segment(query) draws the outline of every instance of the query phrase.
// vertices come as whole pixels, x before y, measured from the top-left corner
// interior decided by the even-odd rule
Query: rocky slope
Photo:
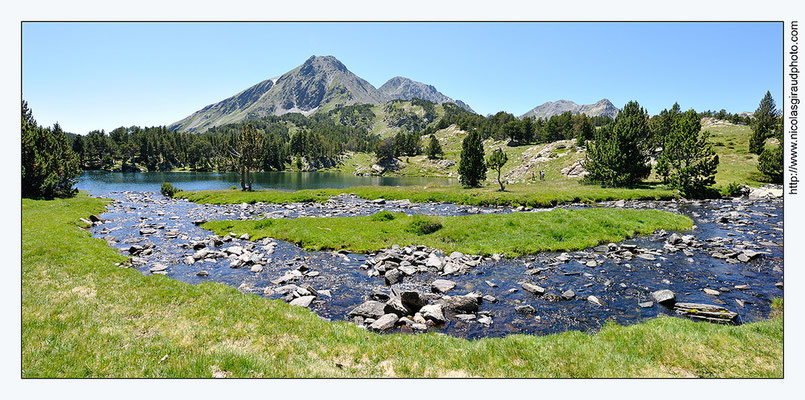
[[[381,105],[390,100],[401,99],[408,100],[414,96],[438,103],[453,102],[471,111],[465,103],[454,100],[437,91],[433,86],[399,77],[390,80],[379,90],[365,80],[348,70],[344,64],[332,56],[312,56],[298,67],[278,77],[266,80],[220,102],[209,105],[181,120],[170,125],[169,129],[190,132],[203,132],[214,126],[272,115],[282,115],[288,113],[300,113],[307,115],[317,112],[326,112],[341,106],[360,104]]]
[[[397,99],[404,100],[409,100],[415,97],[433,102],[439,104],[447,102],[454,103],[471,112],[475,112],[469,105],[459,100],[455,100],[439,92],[434,86],[430,85],[403,77],[398,76],[389,80],[378,89],[388,100],[393,100]]]
[[[559,100],[555,102],[547,102],[534,108],[519,117],[549,118],[554,115],[558,115],[568,111],[574,114],[585,114],[590,117],[595,116],[608,116],[615,119],[620,110],[612,104],[608,99],[603,99],[593,104],[580,105],[568,100]]]

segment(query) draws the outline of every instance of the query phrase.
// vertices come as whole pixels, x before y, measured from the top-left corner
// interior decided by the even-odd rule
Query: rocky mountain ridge
[[[563,99],[553,102],[548,102],[536,107],[519,117],[521,118],[526,117],[543,118],[547,119],[555,115],[559,115],[568,111],[574,114],[584,114],[590,117],[597,116],[607,116],[615,119],[620,110],[612,104],[608,99],[603,99],[593,104],[581,105],[575,103],[575,102]]]
[[[456,101],[438,91],[435,87],[403,77],[392,78],[378,90],[372,84],[349,71],[345,65],[332,56],[312,56],[301,65],[278,77],[265,80],[220,102],[208,105],[185,118],[170,125],[169,129],[190,132],[203,132],[214,126],[273,115],[282,115],[288,113],[300,113],[304,115],[329,111],[339,107],[357,104],[366,104],[379,105],[395,99],[409,100],[414,96],[437,103],[453,102],[468,110],[472,111],[470,107],[461,101]]]

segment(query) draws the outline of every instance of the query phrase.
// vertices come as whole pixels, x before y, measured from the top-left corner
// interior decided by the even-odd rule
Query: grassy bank
[[[302,201],[325,201],[331,196],[344,193],[353,194],[366,199],[409,200],[416,203],[435,202],[445,202],[467,205],[505,205],[537,207],[548,207],[563,203],[583,202],[587,203],[622,199],[646,199],[651,200],[670,199],[677,196],[674,191],[653,185],[647,185],[641,188],[605,188],[595,185],[584,185],[574,181],[548,181],[532,184],[524,184],[508,185],[505,192],[498,192],[496,184],[480,188],[465,189],[457,185],[445,186],[408,186],[404,187],[376,186],[353,187],[340,189],[314,189],[286,192],[271,190],[259,190],[252,192],[233,190],[203,191],[189,191],[177,193],[176,198],[185,198],[193,202],[215,204],[264,202],[273,203],[288,203]]]
[[[275,219],[240,221],[211,221],[202,226],[223,235],[233,231],[238,235],[249,233],[252,238],[272,237],[297,243],[308,250],[345,249],[358,252],[366,252],[397,245],[421,244],[447,252],[458,251],[471,254],[490,255],[496,253],[512,256],[548,251],[583,249],[604,242],[616,242],[637,234],[649,233],[658,229],[675,230],[689,229],[693,222],[685,216],[657,210],[599,209],[569,210],[559,209],[546,212],[497,215],[479,215],[444,217],[431,216],[427,217],[384,212],[374,216],[354,217]]]
[[[428,377],[449,376],[516,377],[782,377],[783,315],[765,321],[741,326],[723,326],[665,317],[626,327],[610,324],[594,335],[575,332],[540,337],[519,335],[503,338],[469,341],[441,335],[381,335],[368,333],[348,323],[324,321],[308,310],[242,293],[221,284],[188,285],[164,276],[145,276],[136,271],[113,265],[123,259],[101,239],[95,239],[77,227],[77,219],[102,210],[104,202],[81,195],[75,199],[48,201],[22,200],[22,307],[21,356],[23,377],[286,377]]]

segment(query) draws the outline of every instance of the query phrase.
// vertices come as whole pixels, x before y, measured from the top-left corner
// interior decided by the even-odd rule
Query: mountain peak
[[[585,114],[590,117],[595,116],[607,116],[613,118],[619,113],[618,108],[613,105],[608,99],[604,98],[593,104],[581,105],[569,100],[564,99],[553,102],[547,102],[534,108],[519,117],[549,118],[554,115],[559,115],[566,112],[570,112],[573,114]]]
[[[401,76],[396,76],[390,79],[379,88],[379,92],[385,96],[387,100],[409,100],[415,97],[435,103],[440,104],[447,102],[456,104],[471,112],[475,112],[467,104],[459,100],[455,100],[439,92],[434,86],[420,82]]]

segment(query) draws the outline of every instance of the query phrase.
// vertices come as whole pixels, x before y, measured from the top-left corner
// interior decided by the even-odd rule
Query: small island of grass
[[[544,212],[455,216],[409,216],[399,213],[382,212],[371,216],[318,218],[272,219],[241,221],[210,221],[202,226],[222,235],[232,232],[239,234],[247,233],[254,239],[269,237],[294,242],[308,250],[345,249],[356,252],[367,252],[389,247],[395,244],[402,246],[413,244],[424,245],[447,252],[458,251],[465,253],[488,255],[497,253],[512,256],[547,251],[576,250],[608,242],[616,242],[638,234],[647,234],[659,229],[674,230],[686,230],[692,226],[692,221],[685,216],[657,210],[642,210],[592,208],[579,210],[558,209]]]

